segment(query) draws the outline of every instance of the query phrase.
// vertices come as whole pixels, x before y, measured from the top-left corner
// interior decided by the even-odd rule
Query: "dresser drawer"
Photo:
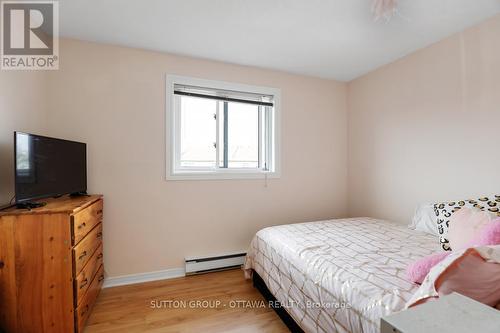
[[[72,228],[72,244],[74,245],[80,242],[96,225],[102,221],[103,213],[103,200],[101,199],[91,205],[83,210],[77,213],[71,217]]]
[[[80,304],[92,281],[98,270],[103,263],[103,248],[102,243],[94,253],[88,263],[84,266],[83,270],[79,273],[75,280],[75,303],[76,305]]]
[[[78,274],[82,271],[83,267],[87,264],[96,250],[102,243],[102,223],[100,223],[93,229],[73,248],[73,260],[74,276],[78,276]]]
[[[93,306],[96,300],[103,283],[104,279],[104,269],[102,265],[101,265],[97,272],[81,302],[78,306],[75,313],[75,325],[78,329],[77,328],[77,332],[83,332],[84,327],[85,323],[89,316],[91,312]]]

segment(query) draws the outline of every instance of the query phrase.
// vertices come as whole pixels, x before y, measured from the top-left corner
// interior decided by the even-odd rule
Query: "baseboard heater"
[[[237,253],[233,254],[230,254],[212,257],[192,258],[185,258],[185,269],[186,275],[192,275],[205,273],[225,270],[239,268],[244,264],[246,253]]]

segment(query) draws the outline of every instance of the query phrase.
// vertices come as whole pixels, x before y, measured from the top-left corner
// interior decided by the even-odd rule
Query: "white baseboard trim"
[[[174,268],[170,269],[145,273],[134,274],[115,277],[106,278],[103,284],[103,288],[107,288],[112,287],[128,285],[139,283],[170,279],[174,278],[183,277],[185,276],[185,268]]]

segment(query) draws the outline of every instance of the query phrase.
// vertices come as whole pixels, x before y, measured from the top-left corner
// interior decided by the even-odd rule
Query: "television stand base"
[[[86,193],[88,192],[73,192],[75,193],[71,193],[70,196],[71,197],[89,197],[90,195]]]
[[[16,206],[19,209],[26,209],[30,210],[36,208],[42,207],[46,205],[46,203],[44,202],[24,202],[22,203],[17,203]]]

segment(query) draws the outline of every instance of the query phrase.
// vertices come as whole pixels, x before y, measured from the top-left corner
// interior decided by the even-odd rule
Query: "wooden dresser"
[[[104,281],[102,234],[103,206],[103,198],[99,195],[72,198],[67,196],[56,199],[44,199],[46,206],[30,210],[10,209],[0,212],[0,328],[7,333],[59,333],[82,332],[87,319]]]

